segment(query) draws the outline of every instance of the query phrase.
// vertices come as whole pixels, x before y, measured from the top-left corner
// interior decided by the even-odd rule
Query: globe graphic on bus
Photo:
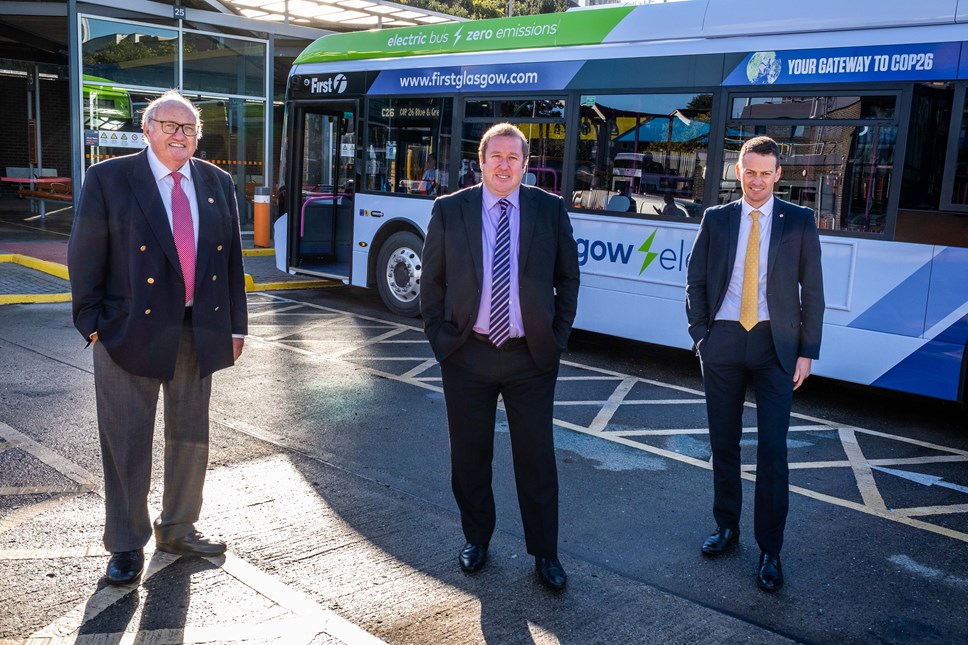
[[[756,52],[751,57],[747,67],[747,76],[750,83],[755,84],[772,84],[778,79],[781,69],[781,62],[774,52]]]

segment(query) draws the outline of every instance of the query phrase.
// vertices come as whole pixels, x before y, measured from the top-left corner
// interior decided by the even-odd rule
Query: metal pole
[[[507,7],[507,13],[508,17],[512,17],[513,13],[513,0],[508,0]]]
[[[266,77],[264,89],[265,102],[264,113],[264,128],[263,173],[262,186],[270,186],[270,191],[281,182],[281,177],[279,182],[274,181],[275,166],[273,157],[274,143],[274,95],[275,73],[273,61],[275,60],[275,46],[276,34],[270,34],[266,44]]]
[[[38,178],[43,177],[43,156],[41,143],[42,139],[41,135],[42,117],[41,119],[40,86],[40,71],[39,66],[35,66],[34,71],[34,80],[35,88],[34,95],[35,107],[34,111],[35,117],[35,140]],[[45,203],[43,199],[39,199],[39,208],[42,222],[46,215]]]
[[[34,71],[34,84],[35,88],[34,93],[35,136],[36,154],[38,170],[38,177],[42,177],[43,161],[43,156],[41,144],[41,125],[40,80],[40,73],[39,66],[35,66]]]
[[[32,134],[29,125],[34,116],[33,112],[34,106],[33,100],[34,86],[34,82],[33,78],[28,77],[27,110],[27,115],[28,155],[28,179],[34,176],[34,168],[35,158],[30,158],[30,146],[36,144],[36,140],[30,141]],[[34,188],[33,185],[29,185],[31,190]]]
[[[80,42],[76,0],[68,0],[68,30],[69,70],[68,77],[70,89],[71,135],[71,148],[73,152],[70,173],[72,180],[72,193],[75,202],[80,191],[84,170],[85,143],[82,122],[83,115],[82,94],[82,61],[80,55]]]

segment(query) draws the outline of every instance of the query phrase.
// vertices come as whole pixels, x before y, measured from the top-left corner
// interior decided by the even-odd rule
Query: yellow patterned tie
[[[756,210],[751,212],[752,226],[749,235],[746,252],[744,274],[739,321],[748,332],[757,324],[758,320],[759,255],[760,227],[759,221],[760,211]]]

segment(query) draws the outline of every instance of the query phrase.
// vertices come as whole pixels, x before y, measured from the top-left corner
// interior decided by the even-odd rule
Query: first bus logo
[[[304,79],[304,85],[308,86],[311,92],[315,94],[342,94],[347,88],[348,82],[346,76],[342,74],[336,74],[335,76],[322,80],[316,77],[308,78]]]

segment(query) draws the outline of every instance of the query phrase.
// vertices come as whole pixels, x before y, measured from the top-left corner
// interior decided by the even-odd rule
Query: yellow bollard
[[[267,248],[271,246],[270,241],[270,199],[271,189],[268,187],[261,186],[255,188],[254,201],[254,246]]]

